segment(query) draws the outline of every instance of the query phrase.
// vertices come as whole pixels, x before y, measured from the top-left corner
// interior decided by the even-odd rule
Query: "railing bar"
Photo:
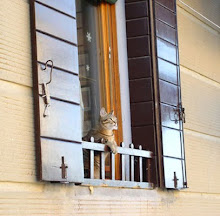
[[[150,182],[151,182],[151,160],[149,159],[147,159],[147,173],[148,177],[147,181]]]
[[[115,154],[111,153],[111,166],[112,176],[112,180],[115,180]]]
[[[125,164],[125,155],[122,154],[121,157],[121,167],[122,177],[122,181],[125,181],[125,167],[126,169]],[[121,146],[123,149],[125,146],[125,145],[122,141]]]
[[[103,181],[105,178],[105,153],[103,152],[101,152],[101,177]]]
[[[139,181],[140,183],[144,181],[143,178],[143,169],[144,171],[143,166],[147,166],[147,181],[151,183],[151,159],[153,156],[152,152],[144,150],[143,151],[141,146],[139,146],[139,149],[134,149],[134,145],[132,144],[131,143],[130,148],[125,148],[124,143],[122,143],[120,148],[119,146],[118,149],[118,153],[121,154],[121,177],[122,181],[129,181],[134,182],[135,178],[135,157],[138,157],[139,163]],[[105,148],[104,150],[105,145],[98,143],[94,143],[94,138],[92,137],[90,142],[83,142],[83,148],[89,150],[90,154],[90,179],[94,179],[95,177],[95,169],[94,171],[95,166],[94,161],[95,163],[95,157],[94,155],[95,151],[99,151],[101,155],[101,166],[99,170],[101,177],[102,180],[105,180],[105,153],[106,155]],[[110,152],[111,158],[111,173],[112,181],[115,180],[115,154],[111,153]],[[146,162],[145,164],[144,158],[146,158]]]
[[[143,182],[143,161],[142,157],[139,157],[139,171],[140,177],[139,181],[142,182]],[[142,150],[142,146],[140,144],[139,149],[140,150]]]
[[[131,181],[134,181],[134,156],[131,156]]]
[[[122,181],[125,181],[125,155],[122,155]]]
[[[131,181],[134,181],[134,156],[131,156]],[[134,146],[132,143],[130,146],[133,150]]]
[[[130,181],[130,156],[129,155],[125,155],[126,170],[126,181]]]
[[[93,179],[94,179],[94,150],[90,150],[90,178]]]
[[[118,147],[118,153],[121,154],[126,155],[135,156],[139,157],[140,156],[144,158],[152,158],[151,154],[153,153],[150,151],[135,149],[128,148],[122,147]],[[82,143],[84,149],[88,149],[98,151],[104,152],[105,150],[105,145],[97,143],[85,142]]]
[[[143,168],[142,157],[139,157],[139,168],[140,178],[140,182],[143,182]]]
[[[139,156],[147,158],[151,158],[151,151],[142,150],[134,149],[124,148],[118,147],[118,153],[121,154],[135,156]]]

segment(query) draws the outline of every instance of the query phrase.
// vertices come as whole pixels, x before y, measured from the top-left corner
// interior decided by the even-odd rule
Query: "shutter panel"
[[[163,166],[164,184],[165,188],[180,189],[186,187],[186,178],[185,161],[183,137],[183,128],[182,109],[180,81],[179,61],[178,56],[177,20],[176,19],[176,4],[175,0],[157,0],[153,3],[154,9],[154,16],[151,16],[154,20],[156,52],[157,74],[158,84],[157,88],[159,89],[158,99],[160,106],[159,112],[161,119],[160,123],[161,127],[161,150],[157,153],[162,160],[161,166]]]
[[[31,0],[32,45],[33,61],[33,78],[34,88],[36,141],[38,173],[39,180],[61,182],[70,182],[81,183],[84,177],[83,166],[83,160],[81,140],[82,136],[81,128],[80,87],[78,72],[78,56],[77,39],[76,18],[75,1],[71,0],[41,0],[37,1]],[[45,109],[46,103],[50,102],[50,106]]]
[[[144,172],[144,180],[154,183],[154,185],[157,185],[157,162],[156,141],[156,137],[154,111],[154,101],[153,82],[151,58],[150,28],[149,19],[149,9],[148,0],[142,1],[126,0],[125,3],[127,40],[128,56],[129,83],[130,91],[131,124],[132,134],[132,141],[136,149],[142,144],[143,149],[152,151],[154,153],[154,157],[151,166],[151,179],[148,179],[146,173],[148,171]],[[135,180],[139,180],[138,178],[139,174],[138,171],[138,167],[135,167]]]
[[[182,113],[178,111],[181,110],[181,96],[179,68],[178,49],[176,11],[176,4],[175,0],[136,1],[132,0],[126,0],[126,16],[128,59],[130,90],[131,113],[132,129],[132,137],[134,145],[143,145],[143,148],[153,151],[155,157],[155,163],[151,164],[156,167],[151,172],[152,177],[151,181],[158,186],[169,188],[181,188],[186,187],[186,181],[185,160],[183,138]]]

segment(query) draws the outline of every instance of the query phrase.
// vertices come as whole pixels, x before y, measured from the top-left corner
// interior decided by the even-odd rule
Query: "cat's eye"
[[[111,121],[116,124],[116,120],[115,122],[111,117],[110,119]]]

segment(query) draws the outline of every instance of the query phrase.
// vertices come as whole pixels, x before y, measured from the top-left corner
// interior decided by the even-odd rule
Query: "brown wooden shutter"
[[[71,0],[41,0],[37,1],[31,0],[32,47],[33,59],[33,78],[34,88],[35,110],[35,122],[38,175],[39,179],[44,181],[73,182],[79,183],[83,181],[83,161],[81,139],[82,135],[81,128],[80,101],[80,86],[78,74],[78,58],[77,37],[76,18],[75,1]],[[47,95],[50,100],[50,106],[45,110],[47,99],[45,96],[45,91],[49,91]],[[51,82],[43,85],[43,83],[47,83],[50,79],[51,68],[52,69]],[[48,64],[46,70],[42,70],[46,67],[47,60]]]
[[[182,111],[180,80],[179,68],[178,47],[176,12],[176,4],[175,0],[138,1],[126,0],[127,35],[130,88],[132,131],[133,141],[135,145],[142,144],[145,149],[149,149],[154,152],[156,161],[155,162],[158,175],[152,171],[153,176],[157,185],[161,187],[172,188],[182,188],[187,186],[186,181],[185,160],[183,138],[183,128],[182,124],[184,115]]]
[[[126,24],[127,38],[128,60],[129,77],[130,91],[131,123],[132,131],[132,139],[134,144],[137,149],[139,145],[142,145],[143,149],[152,151],[154,154],[154,158],[151,164],[151,179],[147,179],[147,169],[144,173],[144,180],[147,181],[152,182],[157,186],[157,161],[156,138],[154,104],[153,78],[152,73],[151,52],[151,48],[149,14],[149,6],[147,0],[143,1],[126,0],[126,6],[125,4],[126,14]],[[136,167],[136,176],[138,176],[138,170]],[[137,178],[134,180],[138,180]]]

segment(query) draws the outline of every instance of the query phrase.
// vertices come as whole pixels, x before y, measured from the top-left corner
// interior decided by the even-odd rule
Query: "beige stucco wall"
[[[187,122],[185,126],[185,140],[187,172],[189,189],[181,191],[172,191],[106,188],[101,187],[91,190],[87,187],[36,182],[35,175],[35,158],[34,135],[31,54],[29,12],[28,0],[0,0],[0,165],[0,215],[17,215],[22,216],[43,215],[47,216],[58,215],[138,215],[190,216],[194,215],[205,216],[209,215],[216,216],[220,215],[220,117],[219,113],[220,107],[220,65],[219,61],[220,53],[220,40],[219,33],[179,6],[178,11],[180,55],[183,102],[186,108]]]

